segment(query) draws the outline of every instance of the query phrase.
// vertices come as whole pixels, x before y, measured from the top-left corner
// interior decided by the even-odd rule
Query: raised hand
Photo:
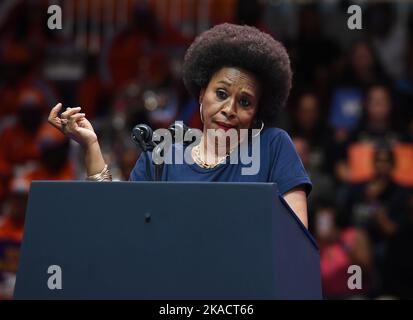
[[[68,137],[76,141],[84,147],[90,146],[97,142],[97,137],[92,125],[86,118],[84,113],[80,113],[81,109],[80,107],[71,108],[69,107],[63,112],[59,118],[59,113],[62,108],[62,104],[58,103],[50,112],[48,119],[48,122]]]

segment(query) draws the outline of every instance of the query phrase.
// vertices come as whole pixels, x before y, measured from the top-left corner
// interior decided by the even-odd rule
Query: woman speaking
[[[203,133],[199,143],[191,148],[192,163],[166,163],[160,179],[164,181],[254,182],[272,182],[277,184],[280,193],[305,226],[308,226],[307,213],[307,196],[311,190],[311,183],[291,140],[287,133],[279,128],[271,127],[275,122],[278,110],[285,105],[291,87],[292,75],[288,54],[283,46],[269,35],[253,27],[228,24],[222,24],[214,27],[198,36],[186,52],[183,67],[183,79],[186,87],[199,101],[200,115],[203,126]],[[59,102],[51,111],[48,119],[50,123],[69,137],[77,141],[84,149],[88,180],[101,181],[111,181],[111,174],[103,158],[96,135],[91,124],[86,118],[80,107],[68,108],[58,116],[62,106]],[[221,132],[232,130],[239,134],[238,145],[244,141],[242,132],[258,131],[260,148],[259,161],[259,171],[251,176],[242,174],[243,163],[230,163],[229,157],[236,148],[230,145],[222,147],[214,146],[216,139],[209,134],[210,130]],[[130,175],[130,181],[147,181],[146,168],[146,158],[142,153]]]

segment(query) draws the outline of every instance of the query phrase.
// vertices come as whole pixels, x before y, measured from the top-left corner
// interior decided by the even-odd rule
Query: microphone
[[[173,143],[180,143],[184,142],[184,137],[186,133],[189,129],[188,126],[181,121],[176,121],[171,125],[170,125],[168,129],[172,135],[172,139]]]
[[[133,141],[137,143],[144,152],[153,149],[154,145],[152,140],[153,134],[153,130],[148,125],[144,124],[137,124],[132,130],[132,134],[131,136]]]
[[[199,134],[196,130],[198,130],[189,127],[184,123],[181,121],[177,121],[170,125],[168,129],[172,135],[172,142],[175,143],[182,143],[183,145],[187,145],[192,143],[196,141],[196,137],[200,135]],[[193,137],[190,141],[185,140],[185,136],[188,134],[189,137]]]
[[[147,152],[153,150],[154,144],[152,140],[153,130],[148,125],[144,124],[137,124],[132,130],[131,137],[134,142],[138,144],[142,151],[146,161],[146,174],[150,181],[154,181],[151,171],[150,166],[150,159]],[[159,180],[156,169],[155,174],[155,180]]]

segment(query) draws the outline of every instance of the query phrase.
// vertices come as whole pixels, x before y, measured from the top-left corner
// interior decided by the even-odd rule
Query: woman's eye
[[[249,100],[245,98],[242,98],[240,101],[240,105],[244,107],[247,107],[251,105],[249,104],[251,104]]]
[[[227,93],[223,90],[217,90],[216,93],[217,97],[222,100],[226,99],[228,97]]]

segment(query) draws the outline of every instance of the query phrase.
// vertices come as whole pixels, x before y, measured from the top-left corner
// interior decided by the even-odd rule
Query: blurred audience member
[[[81,80],[77,88],[77,100],[79,104],[82,108],[82,112],[83,112],[92,120],[108,111],[107,109],[109,101],[108,96],[108,88],[105,87],[99,74],[97,68],[97,57],[91,56],[87,57],[86,72],[86,77]]]
[[[44,98],[38,90],[31,88],[26,88],[19,93],[17,104],[17,119],[16,123],[11,125],[3,130],[0,134],[0,200],[7,192],[7,186],[9,181],[16,172],[15,171],[40,159],[40,151],[37,144],[37,136],[44,117],[45,117],[46,107]]]
[[[320,262],[323,293],[324,298],[331,299],[346,299],[369,294],[371,283],[372,264],[370,246],[368,238],[362,230],[352,227],[342,229],[338,226],[336,212],[333,205],[326,203],[318,208],[315,215],[315,233],[320,249]],[[360,267],[362,271],[362,288],[351,290],[348,285],[349,274],[348,270],[351,265],[356,265]]]
[[[328,129],[325,124],[325,121],[319,100],[315,92],[309,90],[304,92],[297,97],[297,101],[293,109],[291,128],[289,131],[292,136],[304,138],[308,142],[309,152],[309,166],[314,170],[324,171],[326,167],[325,149],[330,142],[331,136]]]
[[[384,144],[391,145],[400,139],[400,136],[397,127],[397,110],[393,104],[392,99],[392,94],[389,88],[383,85],[378,84],[370,87],[367,92],[365,107],[365,113],[361,121],[361,125],[359,130],[356,134],[356,138],[360,141],[370,141],[378,145]]]
[[[38,165],[32,170],[26,173],[23,178],[29,183],[35,180],[75,180],[75,168],[69,156],[70,142],[66,137],[57,130],[49,125],[48,123],[44,123],[39,133],[37,140],[40,152],[40,157]]]
[[[373,47],[367,40],[357,40],[351,47],[349,51],[348,58],[343,67],[343,70],[338,75],[335,85],[339,87],[354,87],[364,89],[378,82],[388,82],[388,77],[384,71]]]
[[[14,178],[11,184],[11,192],[3,208],[4,210],[0,211],[0,300],[5,299],[12,299],[19,258],[20,247],[23,235],[24,221],[27,203],[28,193],[27,184],[18,178]]]
[[[347,190],[348,194],[339,204],[345,211],[343,217],[347,223],[361,227],[366,230],[373,245],[374,253],[374,261],[380,273],[382,272],[384,258],[387,252],[389,239],[395,235],[401,225],[403,219],[404,205],[406,200],[407,190],[394,182],[392,175],[394,167],[394,159],[391,150],[387,149],[379,149],[375,152],[374,159],[375,176],[367,182],[357,184],[349,185]]]
[[[402,140],[396,125],[396,112],[393,106],[391,94],[389,88],[381,84],[377,84],[370,87],[367,91],[366,95],[364,112],[358,127],[350,137],[336,143],[336,147],[333,153],[336,158],[335,163],[335,174],[339,181],[348,182],[360,182],[368,179],[373,171],[369,160],[371,160],[372,150],[378,147],[385,147],[390,148]]]

